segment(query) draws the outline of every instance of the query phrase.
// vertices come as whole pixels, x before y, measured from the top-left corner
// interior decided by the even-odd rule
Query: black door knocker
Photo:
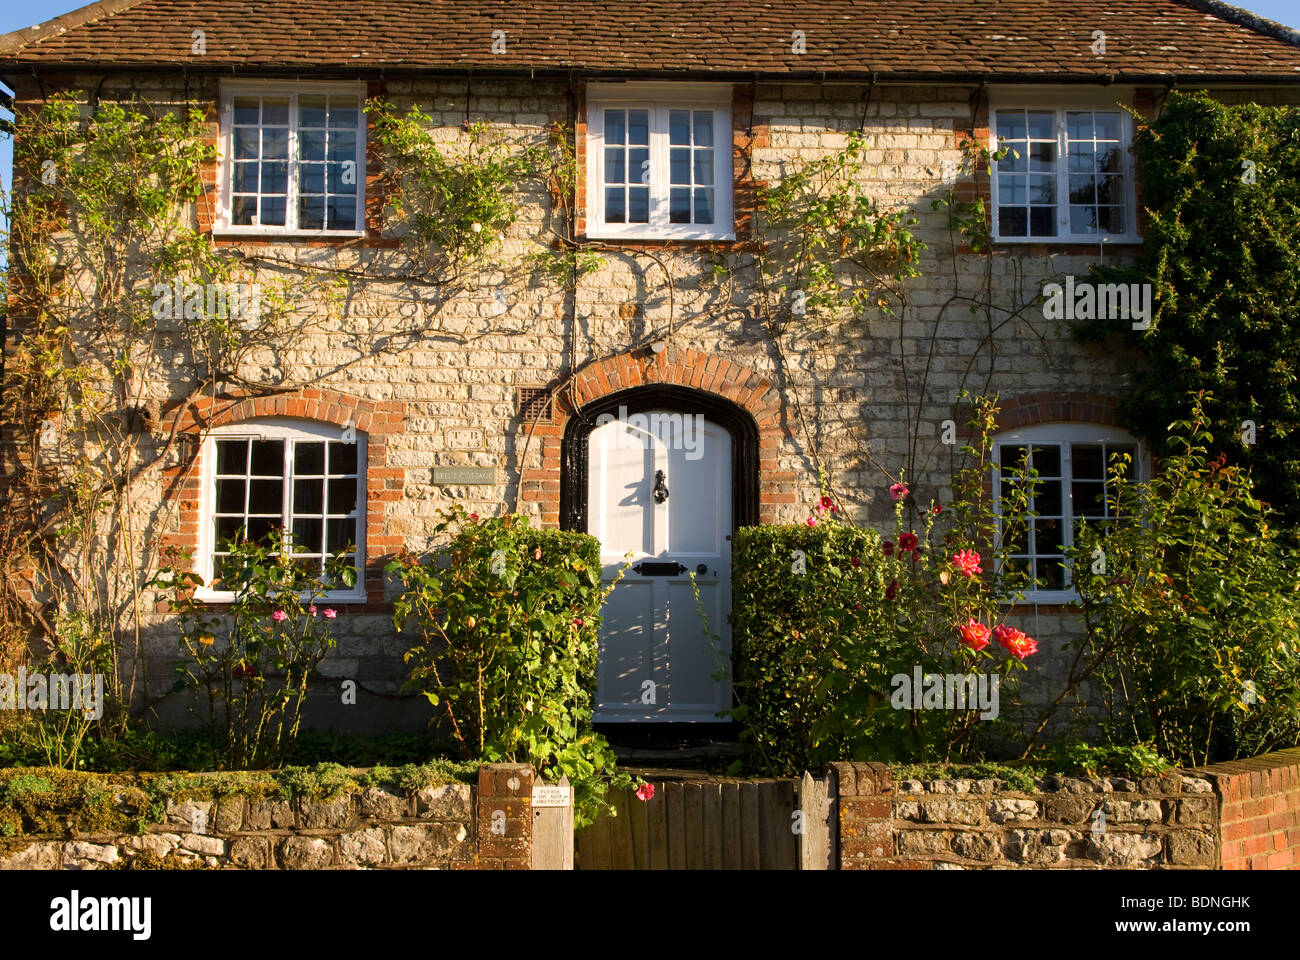
[[[665,475],[664,471],[660,470],[655,473],[655,485],[653,489],[653,494],[655,502],[661,504],[667,500],[669,496],[669,492],[665,482]]]

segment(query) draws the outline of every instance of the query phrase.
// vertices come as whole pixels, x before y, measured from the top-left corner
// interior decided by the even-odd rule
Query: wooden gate
[[[804,780],[746,780],[706,777],[674,780],[642,775],[655,789],[653,798],[642,802],[630,791],[611,792],[610,797],[618,816],[604,816],[576,835],[576,857],[579,870],[624,869],[800,869],[826,869],[829,816],[825,783],[805,775]]]

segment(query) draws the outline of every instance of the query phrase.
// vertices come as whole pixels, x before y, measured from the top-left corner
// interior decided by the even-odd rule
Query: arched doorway
[[[730,684],[714,675],[730,668],[730,547],[735,528],[758,521],[758,430],[750,413],[720,396],[678,385],[654,384],[622,390],[589,402],[569,418],[562,443],[561,518],[563,527],[591,533],[602,541],[602,581],[612,583],[632,553],[632,562],[606,602],[599,655],[595,718],[598,723],[724,723],[717,713],[731,706]],[[710,630],[706,632],[698,608],[702,605]]]

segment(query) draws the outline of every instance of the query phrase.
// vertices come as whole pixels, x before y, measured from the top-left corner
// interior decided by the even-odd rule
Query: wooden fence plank
[[[533,791],[534,803],[532,810],[533,815],[531,865],[533,870],[572,870],[574,866],[574,841],[572,791],[568,792],[568,802],[561,806],[537,806],[539,787],[545,788],[546,784],[536,784]],[[568,789],[570,785],[567,776],[561,778],[558,786]]]
[[[741,839],[741,869],[750,870],[760,869],[761,859],[761,840],[759,828],[760,800],[760,785],[756,783],[741,783],[740,788],[741,817],[743,824]]]
[[[799,868],[803,870],[831,870],[830,817],[829,779],[814,779],[809,772],[805,772],[800,784],[798,800],[799,809],[802,813],[802,833],[797,836],[799,843]]]
[[[583,843],[588,847],[591,869],[598,870],[608,870],[613,868],[610,838],[610,817],[606,814],[602,814],[584,833]]]
[[[633,852],[631,829],[631,814],[629,801],[636,802],[630,791],[622,790],[610,793],[618,814],[611,819],[611,839],[612,865],[614,869],[634,869],[635,862]]]
[[[760,823],[761,869],[795,869],[797,864],[795,839],[791,829],[794,800],[793,782],[789,781],[765,781],[760,792]]]
[[[685,819],[686,869],[697,870],[704,868],[702,807],[703,801],[701,785],[697,783],[684,783],[683,788],[683,796],[685,808]]]
[[[702,806],[701,813],[703,832],[702,841],[704,869],[719,870],[722,866],[722,832],[721,783],[710,781],[701,785]]]
[[[635,792],[628,792],[628,826],[631,838],[634,861],[634,869],[643,870],[649,869],[648,827],[647,820],[647,801],[643,801],[636,797]]]
[[[722,844],[721,868],[729,870],[737,870],[742,868],[742,844],[743,824],[741,814],[740,784],[735,782],[726,782],[721,785]]]
[[[667,785],[659,782],[655,787],[655,795],[647,804],[649,860],[649,868],[653,870],[665,870],[669,868],[669,835]]]
[[[683,870],[687,868],[685,794],[681,783],[669,783],[664,786],[665,793],[666,821],[668,840],[668,869]]]

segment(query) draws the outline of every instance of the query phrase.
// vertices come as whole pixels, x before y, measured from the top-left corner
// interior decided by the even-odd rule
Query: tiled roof
[[[193,71],[378,71],[566,72],[651,75],[700,74],[744,76],[924,78],[953,77],[1042,80],[1108,77],[1118,81],[1158,77],[1211,81],[1241,78],[1300,81],[1300,36],[1215,0],[103,0],[43,26],[0,36],[0,69],[75,65],[128,67],[185,64]],[[194,30],[203,30],[207,53],[192,53]],[[806,54],[791,52],[796,29],[806,36]],[[493,31],[505,31],[505,53],[493,52]],[[1105,55],[1093,53],[1096,30],[1105,31]]]

